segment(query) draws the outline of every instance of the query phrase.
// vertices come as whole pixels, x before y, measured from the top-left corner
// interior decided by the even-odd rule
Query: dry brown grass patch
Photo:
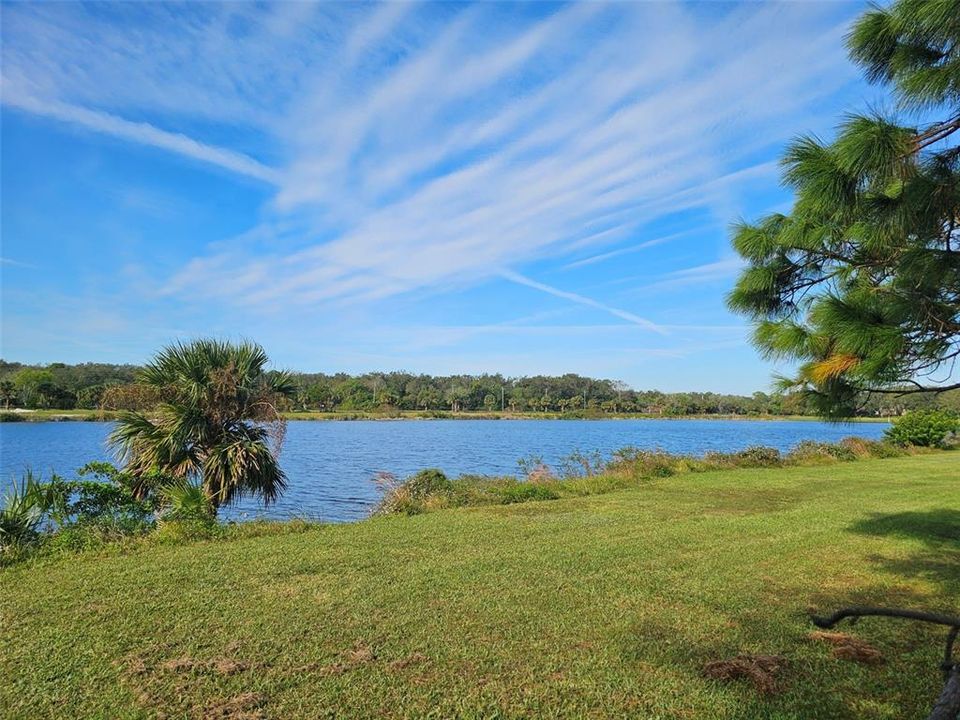
[[[378,658],[376,653],[368,644],[358,641],[353,648],[341,652],[342,660],[330,664],[310,663],[294,668],[294,672],[298,673],[311,672],[316,672],[323,676],[339,675],[362,666],[374,663]]]
[[[827,643],[833,646],[832,655],[836,658],[871,665],[876,665],[884,662],[884,657],[880,651],[868,643],[854,636],[838,632],[814,631],[807,636],[813,640]]]
[[[776,676],[786,663],[785,657],[770,655],[741,655],[728,659],[709,662],[703,668],[704,675],[709,678],[727,682],[740,679],[746,679],[752,683],[757,692],[768,695],[776,693],[779,688],[776,680]]]
[[[429,659],[423,653],[415,652],[407,656],[390,662],[388,666],[391,671],[400,671],[412,666],[421,664],[427,661]]]
[[[359,641],[352,649],[348,650],[344,653],[344,657],[348,665],[358,665],[373,663],[377,658],[376,654],[370,646]]]
[[[204,708],[201,717],[205,720],[262,720],[266,717],[263,709],[266,699],[262,694],[251,692],[247,692],[238,695],[212,702]]]
[[[226,676],[232,675],[250,669],[250,663],[222,657],[205,660],[199,660],[187,657],[182,657],[168,660],[160,664],[159,668],[166,671],[177,673],[200,672],[213,672]]]

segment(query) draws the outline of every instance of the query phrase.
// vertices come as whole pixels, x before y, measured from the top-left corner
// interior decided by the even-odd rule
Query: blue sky
[[[662,2],[601,4],[274,4],[4,4],[2,8],[2,265],[2,357],[27,362],[142,361],[169,339],[209,335],[259,340],[278,365],[313,371],[413,370],[432,373],[581,374],[625,380],[634,387],[749,392],[768,389],[774,367],[755,355],[745,323],[722,306],[740,264],[728,245],[731,221],[789,208],[790,196],[780,188],[777,160],[788,139],[804,131],[829,135],[842,113],[880,100],[846,59],[841,38],[864,4],[817,2],[727,4]]]

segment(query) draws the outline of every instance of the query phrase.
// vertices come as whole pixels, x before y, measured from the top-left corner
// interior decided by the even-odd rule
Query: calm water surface
[[[627,445],[648,449],[661,448],[669,452],[700,455],[709,450],[732,451],[759,444],[787,450],[803,440],[836,441],[851,435],[877,439],[888,426],[884,423],[833,424],[808,421],[699,420],[595,420],[591,421],[521,420],[424,420],[420,421],[302,421],[289,423],[281,463],[289,478],[289,487],[281,501],[266,509],[251,501],[230,510],[227,517],[262,515],[281,518],[299,514],[329,521],[348,521],[365,517],[380,495],[372,479],[381,470],[403,477],[426,467],[437,467],[449,474],[516,474],[518,459],[537,455],[553,466],[574,451],[607,455]],[[45,475],[54,472],[67,476],[89,460],[110,460],[104,443],[112,424],[108,422],[0,423],[0,485],[4,485],[28,467]]]

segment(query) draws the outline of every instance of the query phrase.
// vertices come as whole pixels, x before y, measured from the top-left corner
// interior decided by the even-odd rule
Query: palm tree
[[[0,382],[0,399],[2,399],[4,403],[4,409],[9,409],[11,400],[16,399],[16,385],[11,381],[5,380]]]
[[[108,440],[127,471],[145,480],[141,492],[146,492],[150,479],[159,473],[181,481],[198,481],[214,509],[249,495],[258,496],[266,503],[274,502],[286,487],[286,478],[277,461],[285,425],[276,405],[296,391],[287,373],[264,370],[269,359],[261,346],[247,341],[239,344],[203,338],[186,344],[178,342],[163,349],[139,374],[137,382],[157,391],[162,401],[152,413],[124,412]]]

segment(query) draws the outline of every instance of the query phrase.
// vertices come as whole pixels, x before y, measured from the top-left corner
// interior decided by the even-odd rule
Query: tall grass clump
[[[494,494],[499,497],[502,504],[510,504],[519,503],[537,500],[549,500],[558,499],[560,496],[558,492],[545,484],[538,484],[518,482],[514,484],[508,484],[497,490],[494,490]]]
[[[789,464],[806,465],[828,464],[837,461],[850,461],[858,459],[852,448],[842,443],[835,444],[809,440],[804,440],[797,445],[786,455],[786,460]]]
[[[730,453],[710,451],[704,455],[704,461],[709,469],[748,468],[778,467],[783,464],[783,459],[779,450],[764,446],[752,446],[742,450]]]
[[[453,487],[451,482],[443,472],[437,469],[425,469],[402,481],[398,481],[391,473],[380,473],[374,480],[383,492],[382,499],[374,511],[374,515],[402,514],[415,515],[446,504]]]
[[[624,474],[637,479],[669,477],[679,473],[687,471],[692,467],[693,459],[686,456],[673,455],[661,449],[645,450],[629,446],[617,451],[605,468],[606,472],[617,474]]]

